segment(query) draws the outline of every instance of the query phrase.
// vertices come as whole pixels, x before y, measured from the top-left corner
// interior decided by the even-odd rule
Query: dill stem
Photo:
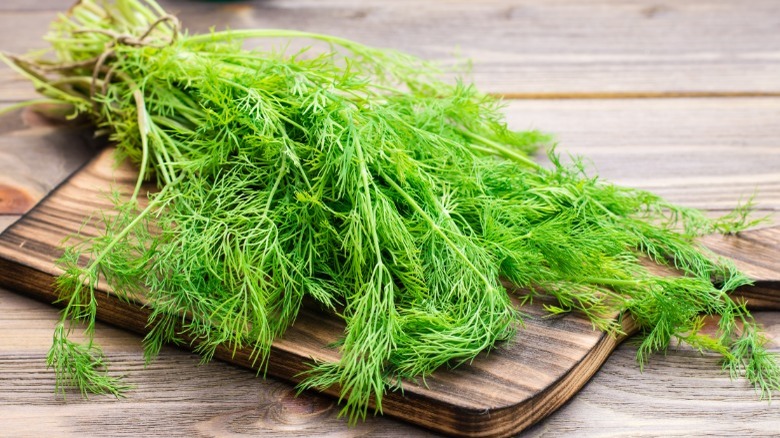
[[[183,156],[175,140],[170,137],[164,130],[159,130],[158,128],[157,133],[161,141],[166,141],[171,150],[170,153],[174,155],[177,160],[182,161],[184,160]],[[181,129],[188,130],[189,128],[182,126],[176,122],[169,119],[162,118],[164,123],[169,123],[169,127],[173,127],[176,129]],[[155,126],[157,123],[155,121]],[[171,163],[167,163],[170,165]]]
[[[175,170],[173,169],[171,155],[172,152],[162,144],[162,139],[159,134],[160,130],[154,124],[150,119],[146,119],[150,122],[151,129],[150,134],[160,145],[159,149],[162,155],[161,159],[156,147],[155,150],[155,154],[158,160],[160,169],[161,169],[165,184],[169,184],[175,174]],[[171,149],[176,149],[175,147]]]
[[[642,284],[642,280],[615,279],[608,278],[594,277],[587,277],[580,280],[590,283],[608,286],[637,286]]]
[[[541,171],[545,169],[542,166],[536,163],[529,158],[494,141],[472,132],[463,128],[457,128],[458,132],[467,137],[493,149],[493,150],[506,158],[510,158],[515,162],[530,168],[536,171]]]
[[[14,111],[18,109],[41,104],[66,104],[68,103],[61,100],[53,99],[34,99],[16,103],[8,106],[4,108],[0,109],[0,116],[7,114]]]
[[[385,181],[400,195],[401,195],[414,210],[423,217],[423,218],[431,227],[466,264],[473,272],[475,272],[488,287],[493,287],[494,285],[484,275],[461,250],[417,203],[413,198],[396,183],[392,179],[385,177]]]
[[[30,80],[33,84],[38,92],[52,98],[61,97],[63,103],[71,103],[74,99],[80,101],[86,102],[83,98],[77,97],[51,85],[46,79],[28,69],[21,66],[20,63],[21,60],[10,55],[0,52],[0,61],[1,61],[13,70]]]
[[[273,185],[269,194],[268,199],[265,206],[262,217],[267,218],[270,211],[271,206],[273,199],[284,176],[287,170],[287,161],[283,153],[281,157],[282,162],[280,168],[279,173]]]
[[[619,218],[615,213],[610,210],[599,201],[594,198],[590,200],[592,202],[609,216],[614,219],[619,219]]]
[[[96,258],[91,261],[90,266],[97,266],[110,252],[118,242],[122,239],[143,219],[151,212],[153,208],[157,206],[161,197],[168,189],[176,184],[184,178],[184,172],[177,179],[165,185],[161,191],[157,195],[136,217],[111,240]]]
[[[362,147],[356,135],[354,139],[357,156],[360,164],[360,171],[363,188],[365,192],[369,210],[370,213],[368,217],[370,221],[369,225],[372,235],[373,245],[376,253],[377,261],[377,266],[382,266],[381,249],[376,229],[376,216],[374,211],[371,206],[371,197],[368,179],[368,172],[366,168],[366,163]]]
[[[83,76],[75,76],[73,77],[69,77],[63,78],[50,82],[51,86],[58,87],[62,85],[77,84],[81,84],[89,86],[93,80],[91,77]],[[102,81],[98,79],[96,82],[98,85],[102,83]]]
[[[143,95],[137,88],[133,93],[137,110],[137,121],[139,126],[142,148],[142,158],[137,179],[133,193],[131,197],[132,202],[136,201],[143,182],[148,164],[149,150],[148,142],[149,128],[147,124],[147,115]]]

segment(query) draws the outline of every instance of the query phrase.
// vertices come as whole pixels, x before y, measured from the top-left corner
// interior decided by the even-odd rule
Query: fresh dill
[[[56,283],[65,304],[48,361],[58,375],[58,389],[73,385],[85,392],[120,394],[126,387],[105,373],[103,356],[91,341],[96,313],[95,288],[103,278],[120,297],[141,293],[152,310],[149,333],[143,341],[150,361],[165,343],[198,338],[198,351],[208,360],[218,346],[253,349],[257,365],[266,366],[271,344],[293,323],[305,296],[345,319],[340,361],[314,364],[300,388],[340,387],[344,413],[353,421],[366,416],[371,402],[379,412],[390,382],[427,376],[441,366],[462,363],[516,335],[522,318],[500,281],[558,299],[551,312],[581,311],[596,328],[616,333],[621,330],[613,316],[622,311],[638,323],[642,340],[636,355],[641,363],[676,339],[723,355],[725,369],[748,378],[765,397],[780,387],[779,364],[764,348],[765,340],[743,304],[728,293],[750,281],[731,265],[694,243],[695,237],[717,231],[737,232],[747,226],[744,210],[723,220],[710,220],[698,211],[673,205],[652,194],[613,185],[585,174],[579,161],[565,166],[551,152],[552,168],[543,168],[528,158],[533,150],[550,139],[537,132],[514,132],[506,126],[499,101],[463,83],[447,84],[434,66],[398,52],[376,49],[336,37],[289,30],[239,30],[189,35],[152,0],[83,0],[53,23],[48,37],[55,56],[2,56],[7,63],[26,76],[48,100],[72,105],[75,113],[90,115],[99,130],[110,133],[119,155],[139,165],[138,182],[131,196],[116,196],[116,212],[103,214],[105,233],[70,245],[60,262],[65,272]],[[310,38],[331,48],[290,54],[242,49],[246,38]],[[679,269],[680,277],[656,276],[643,267],[642,258]],[[700,333],[704,313],[721,316],[717,337]],[[68,340],[74,320],[88,323],[85,346]],[[146,180],[160,188],[146,198],[141,189]]]

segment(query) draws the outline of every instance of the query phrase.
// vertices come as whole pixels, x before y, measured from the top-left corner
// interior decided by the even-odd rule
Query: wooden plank
[[[2,214],[4,215],[0,215],[0,233],[1,233],[8,227],[15,222],[22,216],[20,215]]]
[[[744,295],[748,300],[753,308],[780,309],[780,258],[777,254],[780,247],[780,227],[771,227],[750,231],[737,236],[722,236],[718,235],[708,236],[703,240],[704,244],[718,254],[734,261],[735,265],[749,277],[760,281],[758,286],[745,291]]]
[[[404,50],[426,58],[452,63],[456,58],[472,58],[474,65],[472,77],[483,90],[519,97],[565,97],[694,96],[705,95],[734,96],[780,94],[780,32],[776,32],[780,3],[773,0],[732,1],[726,0],[701,0],[660,4],[653,0],[524,1],[502,0],[475,2],[452,0],[428,1],[282,0],[248,3],[214,2],[188,2],[168,0],[161,3],[177,14],[191,31],[204,32],[214,25],[218,28],[279,27],[334,34],[370,44]],[[0,9],[2,50],[17,52],[43,46],[41,38],[55,13],[66,9],[68,2],[40,1],[34,7],[14,1]],[[0,96],[22,98],[25,94],[9,81],[7,69],[0,77]]]
[[[24,214],[65,179],[86,163],[104,143],[93,138],[93,129],[83,122],[76,124],[67,124],[47,118],[36,112],[28,109],[13,112],[0,117],[0,218],[0,231],[8,225],[14,215]]]
[[[592,173],[617,184],[649,190],[682,205],[716,211],[729,210],[755,193],[756,208],[767,213],[780,211],[780,126],[780,99],[768,98],[714,99],[671,99],[579,100],[509,100],[506,109],[509,125],[517,129],[537,129],[554,134],[565,162],[568,155],[582,156]]]
[[[49,29],[49,24],[56,18],[58,14],[66,11],[68,3],[63,4],[50,1],[46,3],[52,6],[46,10],[22,10],[0,11],[0,19],[4,24],[0,29],[0,39],[2,43],[0,50],[13,53],[26,53],[27,51],[38,50],[46,47],[45,41],[42,39]]]

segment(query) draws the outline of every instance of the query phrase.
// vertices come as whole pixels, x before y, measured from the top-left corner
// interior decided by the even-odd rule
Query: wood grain
[[[780,34],[777,30],[780,4],[772,0],[737,2],[726,0],[701,0],[681,2],[659,2],[655,0],[563,0],[524,2],[501,0],[474,2],[454,0],[420,1],[296,0],[274,0],[250,3],[167,0],[160,3],[180,16],[186,27],[195,32],[207,31],[211,26],[236,28],[259,27],[291,28],[340,35],[369,44],[404,50],[426,58],[450,63],[459,58],[473,59],[474,67],[471,76],[482,89],[515,97],[553,98],[558,97],[582,97],[757,96],[780,95]],[[3,2],[0,17],[14,26],[0,26],[2,50],[20,52],[41,47],[41,38],[54,14],[67,8],[71,1],[14,2]],[[8,69],[0,72],[0,98],[23,99],[32,89],[8,80]]]
[[[17,221],[21,216],[22,215],[8,214],[2,214],[4,215],[0,215],[0,233],[13,223]]]
[[[0,233],[28,211],[55,187],[87,162],[105,142],[93,139],[93,129],[83,124],[65,124],[60,120],[55,120],[29,109],[13,111],[0,118]]]
[[[506,112],[509,125],[518,129],[537,129],[552,133],[559,145],[558,150],[565,160],[568,155],[582,156],[593,174],[617,184],[649,190],[675,203],[707,210],[729,210],[755,193],[756,209],[768,212],[780,212],[780,123],[780,98],[721,99],[660,99],[590,100],[507,100]]]
[[[707,236],[703,242],[716,253],[733,260],[738,268],[751,278],[756,280],[756,287],[744,290],[742,294],[748,301],[753,308],[772,309],[776,310],[780,309],[780,256],[779,252],[780,244],[780,227],[771,227],[743,233],[739,236]]]

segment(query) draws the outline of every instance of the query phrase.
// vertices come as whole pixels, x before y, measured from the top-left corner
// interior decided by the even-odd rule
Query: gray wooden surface
[[[560,152],[586,156],[602,177],[627,185],[650,189],[676,202],[721,213],[756,191],[758,211],[780,211],[780,4],[774,1],[699,1],[662,3],[647,1],[334,1],[285,0],[231,3],[176,0],[163,2],[194,32],[210,27],[285,27],[332,33],[452,63],[462,55],[474,59],[473,78],[481,88],[508,96],[507,113],[513,128],[539,128],[556,134]],[[227,436],[271,435],[286,436],[426,436],[426,432],[388,418],[372,418],[352,429],[335,417],[338,411],[333,400],[309,393],[295,399],[293,387],[217,361],[200,367],[196,356],[168,347],[148,369],[143,369],[139,337],[101,325],[98,338],[117,369],[138,386],[124,401],[94,396],[86,402],[74,394],[65,401],[53,396],[53,375],[43,366],[57,312],[51,307],[0,289],[0,436],[118,436],[122,435]],[[556,413],[522,435],[527,436],[668,436],[672,435],[777,436],[780,431],[780,407],[757,400],[751,388],[720,373],[716,358],[681,349],[654,359],[640,374],[631,344],[622,345],[581,393]],[[0,181],[32,205],[91,154],[89,138],[79,129],[56,127],[26,111],[0,117]],[[0,4],[0,50],[18,52],[39,47],[48,22],[71,4],[69,0],[6,0]],[[33,88],[0,67],[0,107],[34,96]],[[780,352],[780,316],[776,311],[756,314],[773,340],[773,348]],[[11,209],[0,195],[0,230],[17,218],[19,202]]]

